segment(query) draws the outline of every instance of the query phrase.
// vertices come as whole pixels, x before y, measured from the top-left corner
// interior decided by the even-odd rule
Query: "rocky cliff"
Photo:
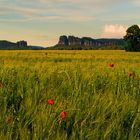
[[[125,41],[122,39],[95,39],[88,37],[79,38],[74,36],[68,36],[68,37],[64,35],[62,36],[60,36],[59,40],[58,45],[73,46],[75,45],[86,46],[113,46],[117,45],[120,46],[118,45],[122,46],[125,45]]]
[[[18,47],[27,47],[28,45],[27,46],[27,41],[21,40],[23,41],[19,41],[16,43]]]

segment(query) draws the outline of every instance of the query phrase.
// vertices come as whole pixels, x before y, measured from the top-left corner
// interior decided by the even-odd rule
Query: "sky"
[[[140,0],[0,0],[0,40],[7,40],[15,42],[21,40],[26,40],[29,45],[48,46],[56,45],[59,39],[59,36],[64,35],[72,35],[80,37],[105,38],[122,38],[126,33],[126,29],[130,26],[135,24],[140,25]]]

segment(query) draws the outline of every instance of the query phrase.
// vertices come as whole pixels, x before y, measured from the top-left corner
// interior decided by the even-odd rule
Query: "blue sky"
[[[109,38],[122,38],[125,34],[126,29],[130,26],[134,24],[140,25],[140,0],[0,0],[0,40],[8,40],[12,41],[23,40],[27,40],[28,44],[35,45],[50,46],[56,44],[60,35],[73,35],[81,37],[88,36],[94,38],[100,38],[104,37]]]

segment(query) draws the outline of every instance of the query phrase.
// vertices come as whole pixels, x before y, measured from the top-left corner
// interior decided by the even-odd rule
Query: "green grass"
[[[122,51],[0,51],[0,139],[9,140],[68,140],[66,139],[75,140],[138,140],[140,137],[140,53],[130,53]],[[67,114],[66,119],[61,119],[60,114],[64,110]],[[48,99],[54,99],[54,105],[48,105]],[[112,68],[108,67],[108,63],[113,63],[114,67]],[[129,78],[129,72],[134,74]]]

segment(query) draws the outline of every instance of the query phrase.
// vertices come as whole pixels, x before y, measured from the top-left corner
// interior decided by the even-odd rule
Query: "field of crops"
[[[75,140],[136,140],[140,139],[140,53],[131,53],[123,51],[53,51],[0,51],[0,140],[7,140],[68,140],[66,139]]]

